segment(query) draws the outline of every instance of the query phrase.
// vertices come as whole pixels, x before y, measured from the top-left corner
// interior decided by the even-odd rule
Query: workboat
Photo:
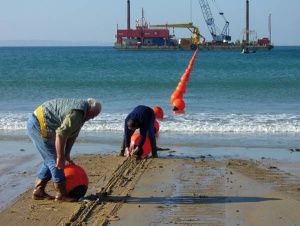
[[[241,42],[232,43],[229,33],[229,23],[227,20],[221,34],[216,35],[215,27],[211,22],[213,21],[207,0],[198,0],[202,9],[205,20],[214,40],[207,42],[205,37],[201,35],[198,28],[193,23],[173,24],[162,24],[150,25],[146,20],[144,16],[144,11],[142,8],[142,15],[141,19],[137,20],[136,19],[135,28],[131,30],[130,23],[130,0],[127,0],[127,29],[121,29],[117,28],[116,41],[114,44],[114,48],[118,50],[169,50],[173,51],[182,50],[238,50],[244,52],[250,49],[254,51],[261,50],[269,50],[274,47],[269,38],[258,39],[257,41],[249,41],[249,0],[246,1],[246,31],[245,29],[246,39]],[[170,30],[175,28],[184,28],[189,30],[192,35],[188,38],[175,38],[174,32],[171,34]]]

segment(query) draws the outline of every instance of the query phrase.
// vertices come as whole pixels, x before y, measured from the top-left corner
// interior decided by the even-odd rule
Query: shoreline
[[[200,147],[211,148],[246,148],[253,149],[251,148],[282,149],[299,149],[299,146],[296,134],[246,134],[234,134],[228,133],[224,134],[214,133],[210,134],[194,133],[190,134],[190,133],[165,132],[156,134],[158,146],[162,146],[175,149],[176,147],[191,149]],[[106,131],[104,132],[92,132],[80,134],[76,141],[76,145],[81,144],[88,144],[86,143],[102,146],[110,146],[119,148],[123,135],[122,131]],[[28,136],[25,132],[17,132],[7,133],[0,132],[0,142],[12,141],[21,142],[31,142]]]

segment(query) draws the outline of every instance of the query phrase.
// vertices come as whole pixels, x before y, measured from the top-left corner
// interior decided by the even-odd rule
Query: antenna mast
[[[270,13],[269,18],[268,22],[270,23],[268,23],[269,33],[269,39],[271,44],[271,14]]]

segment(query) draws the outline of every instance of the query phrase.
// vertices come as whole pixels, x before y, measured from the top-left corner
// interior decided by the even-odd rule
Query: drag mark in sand
[[[77,225],[81,225],[88,222],[89,224],[96,225],[107,225],[109,221],[119,220],[115,215],[125,201],[126,197],[130,196],[133,189],[139,178],[143,173],[148,164],[151,162],[151,159],[147,159],[137,160],[135,158],[131,158],[125,160],[122,165],[118,167],[109,179],[108,183],[106,185],[102,190],[102,191],[93,196],[88,197],[91,201],[86,203],[82,203],[81,207],[70,217],[70,222],[64,224],[73,226]]]

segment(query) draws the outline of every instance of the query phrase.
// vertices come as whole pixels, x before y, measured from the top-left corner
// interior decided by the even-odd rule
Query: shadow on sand
[[[106,196],[103,201],[114,202],[138,203],[151,204],[203,204],[226,203],[232,203],[255,202],[261,202],[273,200],[275,201],[278,200],[282,200],[280,199],[274,198],[252,197],[229,196],[187,196],[165,197],[150,197],[142,198],[136,197]]]

